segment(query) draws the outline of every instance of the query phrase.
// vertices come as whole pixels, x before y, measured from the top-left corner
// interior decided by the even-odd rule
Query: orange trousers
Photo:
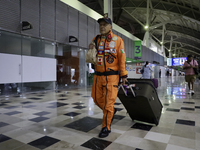
[[[102,128],[105,127],[107,127],[109,131],[110,130],[111,122],[113,117],[114,111],[114,104],[117,97],[118,89],[119,75],[100,76],[95,75],[94,78],[92,89],[92,93],[91,95],[96,105],[103,110],[103,117]]]

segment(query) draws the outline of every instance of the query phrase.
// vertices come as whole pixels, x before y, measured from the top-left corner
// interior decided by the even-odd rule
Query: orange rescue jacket
[[[98,72],[117,71],[121,70],[120,71],[120,76],[122,77],[128,75],[128,73],[126,70],[126,63],[125,65],[126,57],[125,52],[123,39],[116,35],[112,33],[112,31],[110,31],[110,32],[107,36],[107,37],[100,35],[97,40],[97,52],[98,50],[97,57],[97,65],[95,65],[95,71]],[[92,40],[94,41],[94,40],[96,37]]]

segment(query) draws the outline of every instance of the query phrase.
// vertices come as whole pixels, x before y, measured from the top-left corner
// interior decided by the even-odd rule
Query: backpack
[[[144,65],[140,71],[141,74],[145,73],[144,72]]]

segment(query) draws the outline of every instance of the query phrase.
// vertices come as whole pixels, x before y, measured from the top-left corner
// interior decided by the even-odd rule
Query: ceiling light
[[[148,29],[148,26],[147,25],[143,28]]]
[[[163,42],[160,42],[160,44],[163,44]]]

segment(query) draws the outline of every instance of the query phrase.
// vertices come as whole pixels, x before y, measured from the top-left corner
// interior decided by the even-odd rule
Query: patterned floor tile
[[[29,105],[25,106],[22,107],[26,108],[32,108],[37,106],[35,105]]]
[[[123,109],[123,108],[114,108],[118,111],[124,110]]]
[[[60,141],[60,140],[46,136],[43,137],[29,143],[28,144],[35,147],[40,149],[44,149]]]
[[[25,144],[21,142],[14,139],[9,139],[11,140],[8,140],[4,142],[0,143],[0,149],[3,150],[13,150],[17,148],[19,148]]]
[[[77,106],[75,107],[72,108],[81,109],[86,108],[86,106]]]
[[[8,106],[10,107],[5,107],[5,109],[12,109],[19,108],[19,106]]]
[[[66,114],[63,114],[69,116],[74,117],[81,114],[82,113],[70,112]]]
[[[181,110],[189,110],[194,111],[196,109],[193,108],[181,107]]]
[[[136,123],[130,128],[140,129],[141,130],[150,131],[152,127],[152,126],[138,123]]]
[[[165,103],[166,104],[162,104],[165,106],[169,106],[169,104]]]
[[[21,104],[28,104],[33,102],[28,101],[26,102],[21,102]]]
[[[115,105],[121,105],[121,103],[115,103]]]
[[[55,91],[29,93],[21,96],[0,97],[0,141],[0,150],[37,150],[41,149],[46,150],[64,149],[83,150],[93,149],[88,147],[96,146],[93,141],[97,141],[98,147],[94,149],[101,149],[112,150],[112,149],[121,150],[195,150],[200,149],[200,145],[198,141],[200,140],[200,121],[199,117],[200,109],[200,92],[196,90],[194,95],[192,96],[188,94],[184,95],[188,90],[183,77],[159,78],[159,87],[157,88],[157,92],[164,107],[162,113],[159,124],[158,126],[150,126],[137,122],[133,122],[120,100],[117,98],[115,105],[118,109],[111,126],[111,132],[108,137],[102,139],[98,137],[99,132],[101,131],[103,114],[101,110],[96,106],[90,97],[91,91],[91,87],[87,88],[67,89],[59,90],[59,93]],[[195,83],[195,90],[200,88],[200,86]],[[111,143],[107,145],[104,145],[105,141]],[[36,145],[34,146],[30,145],[30,143]],[[86,147],[80,146],[86,144]]]
[[[9,125],[9,124],[2,122],[0,122],[0,128],[5,126]]]
[[[185,120],[177,119],[176,124],[183,124],[184,125],[195,126],[195,121]]]
[[[57,100],[62,101],[68,100],[69,99],[62,98]]]
[[[165,150],[167,146],[167,144],[165,143],[153,141],[149,140],[143,139],[140,143],[138,147],[145,150]]]
[[[87,132],[95,128],[102,123],[102,119],[97,119],[89,117],[85,117],[81,119],[73,122],[69,124],[65,125],[65,127],[71,128],[77,130],[85,132]]]
[[[114,119],[120,120],[126,117],[124,116],[118,115],[114,115]]]
[[[83,105],[85,103],[77,102],[76,103],[72,103],[72,105]]]
[[[166,111],[179,112],[180,112],[180,109],[167,108]]]
[[[5,113],[7,115],[13,115],[18,114],[23,112],[15,111],[11,111],[13,112]]]
[[[48,119],[50,118],[42,117],[39,117],[35,118],[29,120],[31,121],[36,122],[40,122]]]
[[[43,112],[36,113],[32,115],[34,115],[43,116],[51,113],[49,112],[41,111]]]
[[[0,143],[11,139],[11,138],[6,136],[2,134],[0,134]]]
[[[33,98],[29,98],[27,99],[36,100],[42,100],[42,98],[32,97]]]
[[[184,102],[182,103],[189,104],[196,104],[193,102]]]
[[[81,145],[81,146],[92,149],[98,150],[102,150],[106,148],[106,147],[112,143],[113,142],[103,140],[101,139],[93,138],[91,139],[85,143]]]

